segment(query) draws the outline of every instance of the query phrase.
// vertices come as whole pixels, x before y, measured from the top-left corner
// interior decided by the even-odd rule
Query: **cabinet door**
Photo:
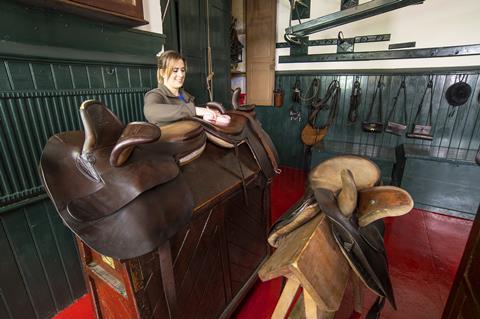
[[[174,264],[174,273],[176,289],[178,310],[177,318],[218,318],[230,300],[224,267],[227,256],[224,248],[223,207],[219,205],[207,212],[201,212],[199,217],[193,217],[192,221],[185,230],[181,232],[171,240],[172,256]]]
[[[273,92],[275,76],[275,51],[276,29],[276,0],[270,0],[258,1],[252,0],[247,0],[247,25],[246,46],[247,56],[246,60],[247,66],[247,103],[261,105],[273,105]]]
[[[209,0],[209,23],[210,39],[212,54],[212,65],[214,74],[213,81],[213,100],[227,105],[231,103],[230,84],[229,86],[230,78],[230,34],[231,12],[231,1],[219,0]]]
[[[236,295],[248,282],[251,277],[256,275],[256,270],[267,256],[268,252],[267,235],[268,220],[267,216],[268,210],[263,204],[264,190],[260,187],[257,186],[248,188],[248,206],[245,202],[243,192],[239,192],[236,196],[232,197],[225,205],[225,230],[227,241],[231,281],[232,295]]]

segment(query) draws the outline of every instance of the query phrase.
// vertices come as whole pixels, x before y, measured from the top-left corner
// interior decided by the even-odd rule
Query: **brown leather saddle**
[[[86,243],[100,253],[120,259],[132,258],[152,251],[188,222],[194,206],[193,199],[187,182],[180,173],[179,165],[186,163],[202,153],[206,142],[206,137],[201,126],[197,122],[188,121],[160,129],[151,123],[135,122],[125,125],[100,102],[89,100],[82,104],[80,110],[84,131],[62,132],[51,137],[44,148],[40,162],[40,173],[43,184],[65,224]]]
[[[181,173],[180,166],[188,164],[201,155],[207,142],[204,126],[214,132],[215,126],[188,119],[160,127],[144,122],[134,122],[124,125],[104,104],[90,99],[81,104],[80,111],[84,131],[62,132],[51,137],[44,148],[40,161],[40,173],[43,185],[65,224],[88,245],[102,254],[121,259],[134,258],[154,250],[189,222],[195,203],[187,181]],[[225,132],[223,127],[218,137],[237,144],[244,140],[249,144],[266,176],[270,178],[277,167],[276,151],[268,136],[254,119],[250,124],[248,116],[237,115],[239,119],[245,119]],[[272,153],[273,162],[266,163],[270,158],[268,154]]]
[[[323,162],[311,171],[309,178],[309,186],[305,194],[272,228],[268,241],[272,246],[277,247],[288,234],[310,220],[320,212],[325,213],[330,221],[332,234],[345,257],[354,271],[370,290],[379,296],[376,302],[372,307],[366,318],[377,318],[383,306],[385,297],[396,310],[396,305],[388,270],[388,261],[385,253],[383,236],[384,230],[382,218],[402,215],[408,213],[413,207],[413,200],[407,192],[399,188],[391,186],[377,186],[380,181],[380,171],[377,165],[367,159],[356,156],[347,155],[332,158]]]
[[[278,156],[276,149],[269,135],[263,129],[260,124],[251,113],[242,111],[228,111],[224,114],[230,115],[231,120],[228,125],[216,125],[198,118],[193,118],[197,121],[204,127],[208,140],[217,145],[227,148],[232,148],[236,149],[241,143],[246,143],[254,155],[256,161],[266,178],[270,180],[274,175],[279,173]]]

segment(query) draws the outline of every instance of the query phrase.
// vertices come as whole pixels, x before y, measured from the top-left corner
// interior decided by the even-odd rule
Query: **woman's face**
[[[172,72],[168,78],[165,74],[163,77],[165,87],[166,86],[171,89],[173,89],[177,90],[183,86],[185,78],[185,65],[182,59],[176,61],[172,69]]]

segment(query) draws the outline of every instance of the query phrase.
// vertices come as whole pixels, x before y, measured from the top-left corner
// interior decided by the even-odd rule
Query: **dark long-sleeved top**
[[[186,118],[189,118],[195,116],[196,112],[195,113],[194,97],[184,90],[182,89],[179,90],[181,97],[176,96],[170,92],[170,91],[164,84],[159,84],[159,87],[146,93],[144,99],[144,115],[147,121],[156,125],[161,126]]]

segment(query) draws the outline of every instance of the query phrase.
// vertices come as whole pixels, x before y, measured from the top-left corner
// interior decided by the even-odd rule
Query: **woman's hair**
[[[161,74],[163,71],[163,73],[167,78],[172,74],[174,65],[178,60],[182,60],[183,61],[185,65],[185,70],[187,66],[185,58],[177,52],[172,50],[169,50],[164,52],[159,56],[157,58],[157,63],[158,67],[157,74],[157,79],[159,83],[163,83],[163,78]]]

